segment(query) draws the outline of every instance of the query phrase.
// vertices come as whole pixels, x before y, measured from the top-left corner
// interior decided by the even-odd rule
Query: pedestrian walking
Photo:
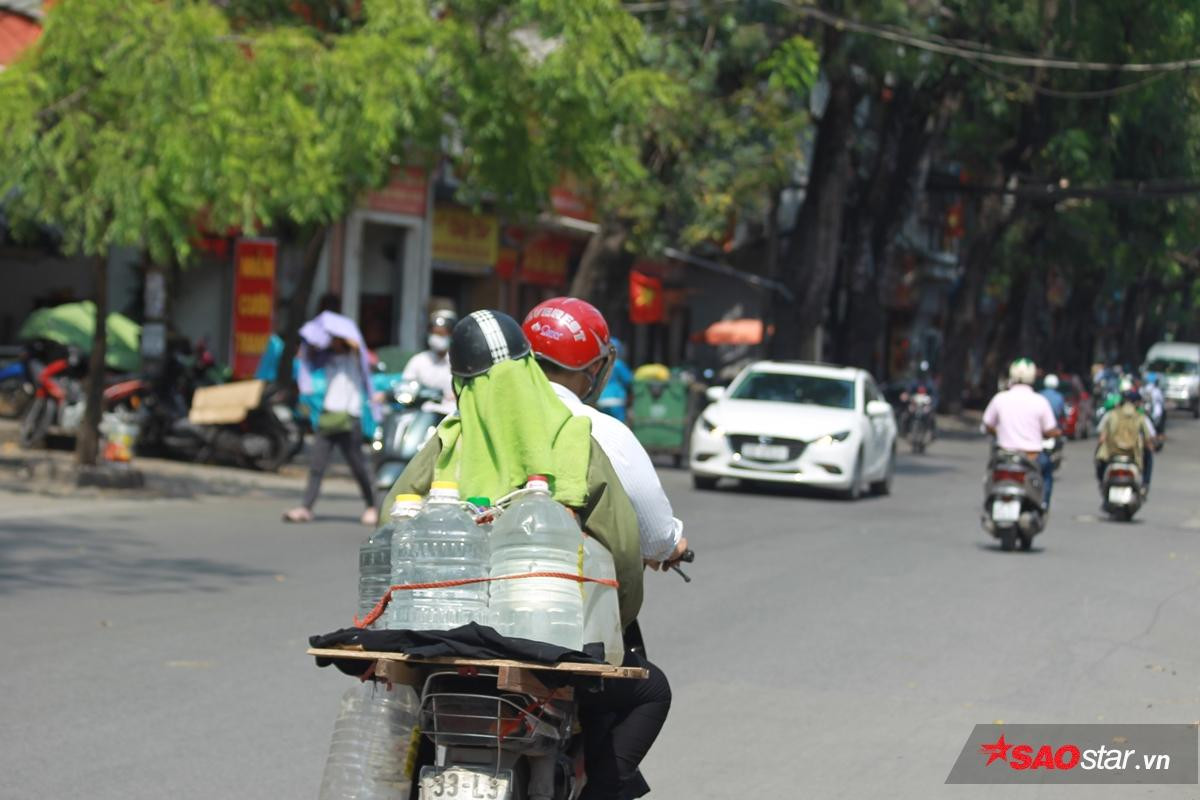
[[[362,524],[374,527],[378,522],[374,491],[363,455],[361,416],[365,409],[378,417],[372,400],[366,346],[361,332],[354,321],[336,312],[325,310],[301,327],[300,365],[297,377],[301,393],[312,393],[312,374],[317,368],[325,371],[327,386],[316,425],[316,437],[312,448],[310,468],[302,504],[284,513],[283,520],[297,523],[311,521],[322,480],[335,448],[341,451],[361,491],[365,506],[361,519]]]

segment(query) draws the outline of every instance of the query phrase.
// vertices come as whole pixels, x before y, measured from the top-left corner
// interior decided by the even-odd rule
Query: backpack
[[[1132,406],[1122,405],[1113,411],[1114,418],[1111,424],[1108,439],[1111,451],[1115,454],[1134,456],[1142,449],[1141,437],[1143,430],[1143,424],[1140,414]]]

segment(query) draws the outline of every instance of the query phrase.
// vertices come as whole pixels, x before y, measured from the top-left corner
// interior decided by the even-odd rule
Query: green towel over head
[[[458,482],[460,496],[484,496],[497,499],[524,485],[529,475],[546,475],[555,499],[568,506],[582,507],[587,497],[587,475],[591,449],[591,421],[585,416],[574,416],[556,395],[532,354],[520,359],[501,362],[483,374],[458,384],[458,415],[445,419],[436,431],[442,446],[433,480]]]

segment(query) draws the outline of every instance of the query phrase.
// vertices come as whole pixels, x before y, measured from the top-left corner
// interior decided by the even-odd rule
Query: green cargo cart
[[[690,411],[688,382],[677,373],[673,372],[667,381],[635,379],[633,383],[633,401],[629,424],[636,437],[651,455],[670,455],[676,468],[681,466],[687,449],[690,430]]]

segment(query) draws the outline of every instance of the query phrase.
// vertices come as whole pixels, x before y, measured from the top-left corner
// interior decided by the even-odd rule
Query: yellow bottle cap
[[[431,490],[453,490],[457,491],[458,487],[457,483],[453,481],[435,481],[431,483]]]
[[[422,501],[420,495],[414,494],[400,494],[395,497],[395,503],[418,503]]]

